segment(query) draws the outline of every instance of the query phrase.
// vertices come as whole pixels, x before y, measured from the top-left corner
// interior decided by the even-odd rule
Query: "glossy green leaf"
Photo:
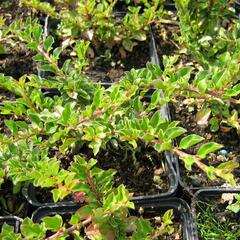
[[[26,218],[21,225],[21,233],[23,234],[24,238],[25,239],[29,240],[36,239],[43,239],[45,235],[45,231],[43,225],[33,223],[31,219],[27,218]]]
[[[173,128],[169,128],[165,131],[164,136],[164,138],[169,139],[167,140],[172,139],[173,139],[185,133],[187,131],[184,128],[180,127],[171,127]]]
[[[179,146],[180,149],[186,149],[194,145],[199,143],[200,142],[204,140],[204,138],[200,136],[195,134],[190,134],[192,135],[189,135],[181,139]]]
[[[44,217],[42,220],[42,221],[47,229],[49,230],[53,230],[51,231],[56,232],[62,227],[63,223],[62,217],[60,215],[56,215],[52,217]]]
[[[208,142],[210,143],[203,144],[199,149],[197,153],[197,155],[201,158],[205,158],[207,155],[208,154],[217,150],[218,150],[223,147],[222,145],[214,142]]]
[[[44,48],[48,53],[52,48],[52,46],[54,42],[54,38],[52,36],[48,36],[45,41],[44,44]]]

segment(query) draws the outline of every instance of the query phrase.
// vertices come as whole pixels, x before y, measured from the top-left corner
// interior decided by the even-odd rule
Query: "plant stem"
[[[48,237],[43,240],[52,240],[60,237],[65,234],[69,234],[68,235],[72,233],[73,231],[78,230],[79,230],[84,227],[90,223],[91,223],[92,219],[90,216],[89,218],[88,218],[82,222],[78,224],[74,225],[69,228],[65,230],[63,228],[58,231],[58,232],[54,234],[49,237]]]

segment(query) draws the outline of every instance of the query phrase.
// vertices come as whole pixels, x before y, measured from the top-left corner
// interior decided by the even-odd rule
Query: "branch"
[[[45,240],[49,240],[56,239],[60,237],[65,234],[66,234],[70,235],[73,231],[78,230],[79,230],[84,227],[92,221],[92,218],[90,217],[88,218],[82,222],[78,224],[74,225],[69,228],[65,230],[62,228],[56,233],[52,235],[51,236],[44,239]]]

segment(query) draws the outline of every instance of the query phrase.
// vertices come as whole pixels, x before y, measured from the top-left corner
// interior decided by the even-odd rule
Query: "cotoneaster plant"
[[[200,168],[212,179],[220,177],[235,185],[231,171],[239,165],[235,162],[228,162],[215,167],[205,165],[202,161],[210,152],[220,149],[222,145],[212,142],[203,144],[196,155],[189,154],[184,150],[204,140],[200,136],[193,134],[182,138],[178,147],[173,145],[171,141],[187,132],[184,128],[178,127],[179,122],[169,122],[161,117],[159,106],[161,103],[161,90],[155,90],[149,101],[143,101],[146,93],[151,87],[154,81],[161,73],[160,67],[149,65],[146,69],[130,71],[118,84],[113,84],[108,90],[100,86],[96,87],[94,95],[88,102],[83,104],[78,98],[70,98],[65,88],[61,89],[60,96],[49,97],[40,92],[41,84],[34,77],[22,78],[18,81],[1,74],[0,85],[15,92],[18,96],[15,101],[6,101],[1,108],[1,114],[11,115],[5,122],[6,127],[0,136],[2,173],[2,177],[9,177],[15,184],[26,181],[31,182],[36,186],[47,187],[54,187],[55,183],[51,180],[53,175],[59,175],[57,170],[65,172],[59,166],[58,158],[62,156],[81,152],[81,147],[86,143],[92,150],[95,155],[113,139],[131,144],[136,149],[140,141],[147,146],[153,146],[157,152],[170,151],[176,154],[184,161],[187,168],[191,169],[192,164],[196,164]],[[88,82],[87,85],[92,86],[94,83]]]
[[[181,33],[180,40],[186,47],[189,52],[207,69],[218,62],[218,58],[222,56],[225,52],[229,52],[230,55],[234,53],[239,43],[239,20],[235,14],[235,11],[233,7],[234,1],[223,0],[207,1],[195,1],[175,0]]]
[[[178,97],[182,97],[186,107],[195,106],[198,112],[196,115],[196,120],[199,125],[206,126],[210,125],[210,129],[214,132],[219,130],[219,127],[227,124],[231,128],[235,128],[238,133],[240,133],[238,112],[238,108],[240,103],[239,99],[240,87],[238,81],[240,74],[240,65],[239,61],[240,53],[239,47],[235,53],[236,54],[231,55],[227,52],[219,59],[223,62],[223,66],[219,67],[215,66],[210,70],[200,70],[196,71],[193,67],[185,67],[177,70],[172,66],[177,60],[176,56],[170,59],[164,58],[163,62],[164,64],[165,70],[161,77],[152,82],[152,85],[163,91],[163,96],[162,101],[169,102],[173,102],[178,101]],[[229,62],[228,67],[224,68],[224,63]]]
[[[96,167],[96,160],[92,159],[88,161],[76,155],[75,160],[70,169],[63,174],[62,170],[49,181],[55,182],[56,189],[53,190],[55,200],[59,197],[58,192],[62,192],[64,188],[66,194],[73,193],[75,201],[80,203],[80,207],[68,222],[64,222],[63,218],[59,215],[43,217],[41,224],[33,223],[31,219],[26,218],[21,225],[21,233],[15,234],[13,228],[7,225],[3,226],[0,236],[1,239],[43,239],[47,240],[59,238],[66,239],[71,236],[75,239],[106,239],[130,239],[134,240],[141,239],[156,239],[160,236],[172,233],[174,229],[172,226],[173,209],[169,209],[163,216],[161,221],[161,225],[155,228],[151,225],[150,221],[146,220],[141,217],[131,216],[128,209],[134,209],[134,204],[130,201],[131,195],[122,184],[116,188],[113,187],[113,177],[115,172],[111,170],[102,170]],[[56,168],[52,169],[57,172]]]
[[[0,135],[0,153],[2,182],[5,178],[9,178],[16,184],[27,181],[41,187],[54,187],[56,183],[51,181],[52,176],[62,170],[65,177],[65,170],[60,168],[59,159],[63,156],[71,156],[80,153],[83,146],[88,146],[96,156],[101,149],[105,149],[107,145],[114,140],[116,144],[121,141],[131,145],[134,152],[140,143],[146,146],[152,146],[157,152],[170,151],[178,155],[184,162],[189,170],[194,163],[211,178],[220,177],[231,183],[236,184],[231,170],[238,167],[238,163],[229,161],[216,167],[206,165],[202,160],[206,158],[208,154],[221,148],[222,145],[212,142],[201,145],[196,155],[187,154],[188,148],[201,142],[203,138],[195,134],[188,135],[181,139],[179,146],[174,146],[171,141],[187,133],[185,129],[178,126],[179,122],[169,122],[161,116],[161,106],[173,100],[176,94],[183,94],[187,98],[204,99],[208,103],[214,101],[232,102],[236,89],[232,88],[229,95],[218,96],[224,85],[217,85],[226,83],[222,78],[209,82],[205,71],[200,79],[198,75],[193,85],[189,83],[191,69],[185,68],[175,71],[174,66],[177,57],[164,58],[164,72],[157,66],[149,64],[146,69],[136,70],[131,71],[117,83],[106,89],[88,80],[82,70],[85,64],[85,56],[87,45],[82,41],[77,42],[74,49],[77,53],[75,59],[66,60],[61,67],[58,63],[59,54],[62,48],[53,49],[54,40],[50,35],[46,40],[42,40],[41,35],[42,29],[36,22],[28,19],[25,25],[20,22],[13,23],[10,28],[12,33],[22,41],[27,42],[27,46],[36,51],[35,60],[40,61],[42,69],[53,74],[45,78],[34,75],[24,76],[17,80],[3,74],[0,75],[0,86],[16,94],[16,99],[4,101],[0,109],[2,114],[6,115],[5,126]],[[226,69],[224,76],[237,76],[238,71],[236,63],[232,69]],[[147,101],[145,95],[152,87],[156,87],[151,97]],[[207,90],[206,84],[212,84],[210,88],[216,87],[216,92]],[[52,89],[58,89],[57,93],[49,95],[46,90],[52,91]],[[61,193],[57,199],[62,199],[65,194]],[[219,69],[216,69],[217,77]],[[20,31],[24,27],[25,31]]]
[[[74,1],[66,1],[56,0],[51,3],[39,1],[39,0],[30,1],[26,0],[21,0],[22,3],[48,15],[52,18],[61,21],[58,25],[58,33],[60,38],[72,40],[81,38],[89,40],[97,52],[101,45],[111,49],[115,45],[122,45],[127,51],[131,51],[138,41],[145,41],[147,37],[147,32],[150,24],[163,15],[163,9],[159,7],[163,0],[154,0],[151,4],[146,1],[144,7],[137,7],[129,6],[128,10],[125,16],[119,18],[114,16],[114,7],[119,0],[102,1],[92,0],[84,1],[80,0]]]
[[[234,202],[228,205],[227,208],[229,210],[235,213],[236,213],[240,212],[240,194],[235,194],[234,197]]]

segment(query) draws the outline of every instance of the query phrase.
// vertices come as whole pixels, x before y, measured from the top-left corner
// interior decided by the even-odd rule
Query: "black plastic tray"
[[[132,201],[136,203],[156,202],[160,200],[161,199],[170,197],[175,195],[178,185],[177,178],[173,167],[171,163],[169,160],[165,160],[167,161],[164,161],[166,170],[167,170],[168,176],[169,185],[169,189],[165,192],[153,195],[137,196],[132,198]],[[37,199],[36,195],[36,191],[35,187],[31,184],[25,184],[23,191],[22,189],[23,194],[31,205],[35,207],[47,206],[52,204],[54,203],[42,203]],[[72,201],[64,201],[60,203],[62,204],[66,204],[67,203],[74,204],[74,202]]]
[[[197,207],[196,205],[198,200],[200,200],[207,197],[209,199],[211,199],[211,197],[219,197],[224,193],[240,193],[240,189],[239,188],[231,189],[224,187],[226,188],[207,188],[198,190],[194,195],[192,201],[191,206],[192,212],[192,216],[194,223],[193,222],[193,227],[195,238],[193,238],[197,240],[199,239],[198,235],[197,220]]]
[[[170,198],[168,199],[161,200],[156,203],[152,203],[138,204],[135,205],[135,210],[130,210],[130,215],[138,215],[138,210],[141,206],[144,210],[144,215],[149,217],[153,217],[157,216],[165,211],[169,209],[173,209],[175,215],[179,217],[183,225],[183,240],[195,240],[193,233],[194,229],[192,223],[193,223],[188,204],[184,201],[180,199],[174,198]],[[39,223],[43,217],[50,216],[57,214],[61,215],[65,217],[68,217],[76,211],[81,206],[74,204],[64,204],[55,204],[38,208],[33,214],[32,217],[33,222]]]
[[[169,186],[170,184],[169,189],[167,192],[154,195],[144,196],[133,197],[131,201],[144,203],[147,201],[157,201],[160,199],[172,196],[176,193],[178,186],[178,181],[176,175],[175,170],[172,163],[176,161],[175,160],[174,155],[168,152],[164,152],[165,158],[165,166],[168,172]],[[25,187],[24,194],[30,203],[35,206],[40,206],[47,205],[50,203],[40,203],[36,198],[34,187],[30,184],[27,189]],[[157,52],[155,40],[151,30],[149,31],[150,35],[150,58],[152,63],[154,64],[158,64],[159,66],[159,60]],[[163,118],[170,118],[170,115],[168,105],[165,105],[161,107],[162,115]],[[56,89],[51,89],[53,90],[48,90],[45,94],[49,95],[47,96],[52,96],[60,94],[58,90]],[[102,85],[106,88],[111,86],[111,83],[102,83]],[[147,98],[151,96],[151,93],[150,95],[145,97]],[[122,13],[117,13],[120,14],[124,14]]]

